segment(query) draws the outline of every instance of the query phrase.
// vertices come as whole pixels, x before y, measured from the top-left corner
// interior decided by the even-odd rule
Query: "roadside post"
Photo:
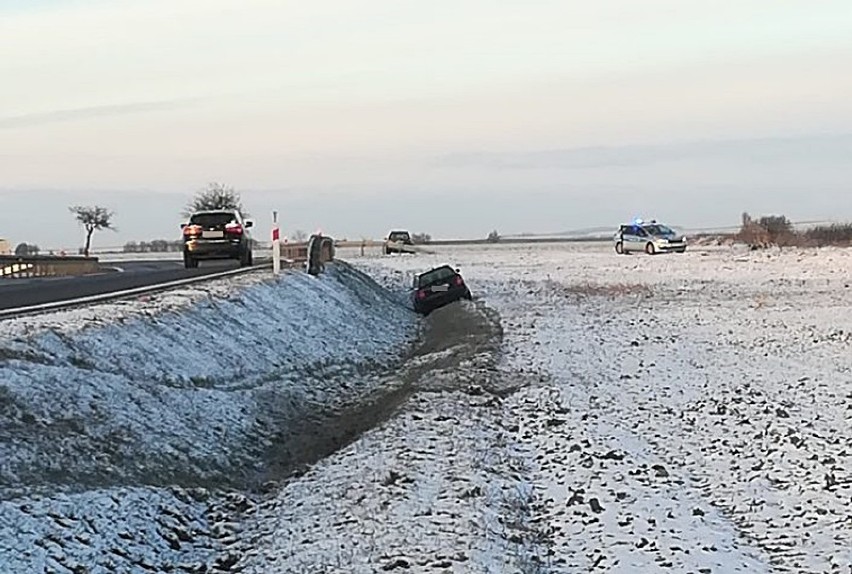
[[[278,222],[278,211],[273,211],[272,215],[273,219],[272,234],[273,275],[280,275],[281,267],[280,233]]]

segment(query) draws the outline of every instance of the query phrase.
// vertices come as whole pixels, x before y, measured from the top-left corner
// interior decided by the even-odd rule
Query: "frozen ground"
[[[504,401],[499,418],[518,427],[510,439],[520,451],[531,452],[534,462],[525,478],[535,485],[531,517],[553,555],[547,567],[552,571],[687,572],[852,572],[852,315],[852,252],[836,249],[760,253],[718,248],[664,257],[616,257],[607,246],[456,248],[429,258],[395,257],[357,260],[364,269],[386,269],[391,280],[408,284],[410,273],[432,264],[450,262],[460,266],[472,288],[503,316],[503,370],[541,373],[541,383],[527,386]]]
[[[343,253],[389,289],[390,293],[343,265],[319,280],[292,274],[276,285],[248,277],[241,283],[110,308],[107,319],[81,312],[66,317],[0,324],[0,418],[3,501],[0,505],[0,572],[452,572],[457,573],[698,572],[852,572],[852,430],[852,312],[849,308],[852,252],[837,250],[754,253],[722,248],[670,256],[617,257],[607,245],[558,245],[437,248],[434,255],[380,257]],[[420,323],[402,305],[412,272],[446,262],[458,264],[479,301],[447,307]],[[234,338],[215,327],[222,320],[239,332]]]

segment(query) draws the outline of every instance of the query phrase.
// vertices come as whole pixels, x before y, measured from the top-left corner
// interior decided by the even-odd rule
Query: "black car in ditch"
[[[238,259],[241,266],[249,266],[253,265],[252,248],[253,241],[248,230],[252,227],[252,222],[245,219],[238,210],[211,210],[193,213],[187,223],[181,225],[183,233],[183,259],[186,268],[196,268],[201,259]]]
[[[413,305],[416,312],[426,315],[438,308],[463,299],[471,300],[472,296],[470,291],[459,271],[447,265],[443,265],[432,269],[415,277],[414,282]]]

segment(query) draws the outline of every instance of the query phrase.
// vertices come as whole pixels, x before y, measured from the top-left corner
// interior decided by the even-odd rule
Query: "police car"
[[[632,223],[621,225],[614,236],[615,250],[617,254],[626,254],[634,252],[643,252],[650,255],[667,252],[685,253],[687,246],[686,237],[676,232],[667,226],[654,220],[646,222],[641,219],[636,219]]]

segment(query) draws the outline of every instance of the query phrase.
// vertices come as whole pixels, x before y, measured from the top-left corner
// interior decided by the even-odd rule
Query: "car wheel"
[[[620,241],[615,244],[615,249],[616,253],[620,255],[624,254],[624,246],[623,242]]]
[[[193,269],[198,267],[198,260],[194,258],[187,254],[184,254],[184,265],[186,269]]]
[[[238,257],[241,267],[246,267],[251,265],[251,252],[248,250],[243,250]]]
[[[656,252],[656,250],[653,243],[652,242],[648,242],[645,248],[645,252],[649,255],[654,255]]]
[[[685,253],[686,249],[684,248],[680,249],[679,250],[678,248],[677,253]]]

